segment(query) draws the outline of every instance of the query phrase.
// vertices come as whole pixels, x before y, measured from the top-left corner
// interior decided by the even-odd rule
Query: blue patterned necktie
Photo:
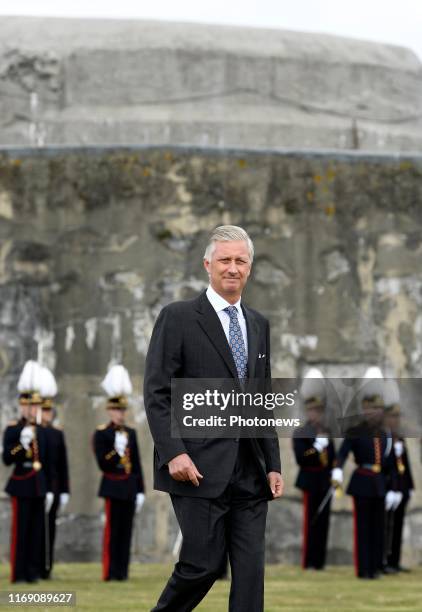
[[[244,379],[247,375],[247,359],[244,340],[238,319],[237,308],[232,305],[224,308],[224,311],[228,313],[230,317],[229,330],[229,342],[236,367],[239,379]]]

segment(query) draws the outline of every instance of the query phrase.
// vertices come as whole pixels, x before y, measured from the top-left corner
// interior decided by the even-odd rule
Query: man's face
[[[386,427],[392,431],[392,433],[398,433],[400,430],[400,415],[398,414],[391,414],[387,413],[384,417],[384,422]]]
[[[53,410],[49,409],[42,409],[42,424],[46,425],[51,423],[53,419]]]
[[[382,424],[384,413],[382,405],[373,404],[363,401],[363,412],[367,421],[372,425],[375,426]]]
[[[29,420],[29,415],[30,409],[29,405],[24,403],[20,403],[19,405],[20,407],[21,417],[25,418],[25,419]]]
[[[216,292],[230,302],[235,303],[239,298],[250,274],[251,269],[251,265],[248,247],[246,241],[241,240],[237,241],[219,241],[215,243],[215,248],[210,260],[204,260],[204,266],[209,275],[211,285]]]
[[[312,407],[307,409],[307,415],[308,419],[311,423],[315,425],[319,425],[322,424],[324,417],[324,411],[321,409],[316,407]]]
[[[125,410],[110,408],[108,410],[110,418],[111,421],[116,425],[123,425],[125,420],[125,415],[126,411]]]
[[[38,412],[42,409],[40,404],[30,404],[29,409],[29,415],[28,420],[32,423],[36,423],[37,421]]]

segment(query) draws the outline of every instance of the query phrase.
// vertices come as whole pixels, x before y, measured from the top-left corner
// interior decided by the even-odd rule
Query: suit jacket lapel
[[[254,315],[247,307],[242,304],[242,308],[245,316],[247,326],[248,340],[248,376],[251,380],[255,375],[255,368],[257,356],[258,346],[259,331],[258,324]]]
[[[238,377],[237,372],[232,353],[219,318],[204,292],[199,296],[197,304],[197,311],[203,315],[197,319],[201,327],[221,356],[228,367],[234,379]]]

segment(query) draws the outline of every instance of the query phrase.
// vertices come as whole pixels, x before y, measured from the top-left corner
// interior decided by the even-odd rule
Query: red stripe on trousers
[[[357,577],[359,573],[359,558],[358,535],[358,527],[357,516],[356,501],[353,496],[353,524],[354,538],[353,555],[355,574]]]
[[[103,572],[102,580],[108,580],[109,576],[110,564],[110,547],[111,525],[111,499],[107,498],[105,500],[105,522],[103,538],[103,552],[102,556]]]
[[[302,558],[302,568],[304,569],[306,568],[306,564],[308,549],[309,525],[309,492],[304,490],[303,495],[303,535]]]
[[[10,554],[10,565],[11,563],[10,572],[10,582],[14,582],[16,578],[16,551],[17,547],[18,527],[18,501],[17,497],[11,497],[12,509],[11,537]]]

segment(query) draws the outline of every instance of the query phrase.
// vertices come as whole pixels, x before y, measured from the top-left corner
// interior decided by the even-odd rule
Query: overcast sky
[[[124,18],[138,18],[242,25],[322,32],[397,44],[409,47],[416,51],[422,60],[422,0],[341,0],[153,0],[149,2],[137,0],[0,0],[0,15],[27,15]]]

